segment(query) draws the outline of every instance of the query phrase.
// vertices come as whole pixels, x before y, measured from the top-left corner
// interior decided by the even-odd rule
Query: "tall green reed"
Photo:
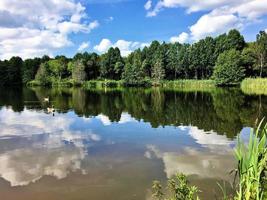
[[[251,131],[250,138],[247,146],[239,137],[237,146],[235,150],[235,156],[238,163],[239,186],[237,194],[235,198],[237,200],[262,200],[267,199],[266,188],[266,183],[267,157],[266,138],[267,128],[267,124],[263,126],[263,119],[257,129]]]

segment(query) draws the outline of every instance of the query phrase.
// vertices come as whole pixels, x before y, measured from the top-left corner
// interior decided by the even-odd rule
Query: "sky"
[[[261,30],[267,31],[267,0],[0,0],[0,60],[7,59],[13,56],[19,56],[24,59],[48,55],[52,57],[58,55],[63,55],[71,57],[77,53],[87,51],[101,54],[106,52],[111,47],[119,47],[123,56],[126,56],[135,49],[147,46],[154,40],[169,42],[193,43],[207,36],[216,36],[229,30],[234,28],[239,30],[244,36],[246,41],[254,41],[257,33]]]

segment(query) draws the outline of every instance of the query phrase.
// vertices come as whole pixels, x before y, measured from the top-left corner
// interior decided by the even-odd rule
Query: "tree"
[[[227,36],[227,41],[228,49],[232,49],[241,50],[245,47],[245,42],[244,38],[240,33],[238,30],[234,29],[233,29],[231,30],[230,30]]]
[[[72,76],[73,80],[77,83],[81,83],[86,80],[87,76],[85,70],[85,65],[84,65],[82,60],[78,60],[74,62],[73,65]]]
[[[123,60],[121,56],[120,51],[117,47],[115,48],[112,47],[108,50],[109,51],[101,56],[101,60],[100,73],[101,77],[110,79],[114,79],[118,80],[121,79],[121,75],[122,71],[118,71],[120,72],[117,74],[115,72],[115,66],[117,62],[119,62],[123,63]]]
[[[23,62],[22,69],[22,82],[25,84],[34,79],[38,69],[42,61],[40,58],[36,58],[32,59],[27,59]]]
[[[39,81],[40,84],[44,86],[52,84],[51,83],[49,69],[49,65],[46,63],[42,63],[39,68],[36,74],[35,79],[35,80]]]
[[[155,85],[159,85],[161,80],[163,80],[165,76],[165,71],[163,67],[163,63],[161,59],[158,59],[155,64],[152,70],[152,76],[153,84]]]
[[[21,58],[19,57],[12,57],[7,63],[8,67],[7,65],[6,71],[7,69],[7,74],[8,84],[21,84],[22,82],[21,71],[23,62]]]
[[[260,67],[260,77],[262,77],[263,71],[267,61],[267,33],[264,31],[260,31],[258,35],[257,33],[256,46],[256,52],[258,59],[258,64]]]
[[[50,72],[51,70],[51,75],[57,78],[57,79],[61,79],[67,77],[68,73],[67,68],[68,61],[66,57],[62,56],[57,56],[55,59],[51,60],[50,59],[47,63],[49,67]]]
[[[7,85],[8,81],[7,72],[7,61],[0,61],[0,80],[1,80],[0,84],[1,86],[3,85]]]
[[[243,65],[246,71],[246,76],[252,76],[256,75],[259,70],[258,71],[257,60],[256,48],[256,44],[254,41],[253,43],[249,43],[246,48],[243,49],[242,54]]]
[[[145,74],[142,67],[141,55],[141,51],[137,51],[133,53],[129,56],[130,60],[127,60],[125,68],[122,76],[124,81],[126,85],[143,85],[144,83]]]
[[[224,53],[220,54],[216,62],[216,63],[213,76],[215,80],[217,85],[235,85],[240,83],[241,81],[245,76],[245,70],[243,66],[242,65],[242,58],[240,52],[236,50],[232,49],[231,50],[223,52]]]

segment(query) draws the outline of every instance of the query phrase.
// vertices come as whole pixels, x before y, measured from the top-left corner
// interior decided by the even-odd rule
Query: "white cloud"
[[[120,121],[118,123],[122,124],[132,122],[137,122],[135,118],[134,118],[129,114],[125,112],[124,111],[121,115]]]
[[[172,176],[178,172],[183,173],[187,175],[198,175],[199,177],[210,178],[219,178],[225,180],[231,180],[228,173],[233,168],[234,164],[233,155],[233,151],[231,147],[237,142],[227,139],[226,135],[219,135],[212,131],[206,132],[193,126],[179,126],[180,129],[187,132],[195,141],[195,143],[199,144],[203,148],[200,152],[199,148],[189,147],[185,147],[178,152],[172,151],[166,151],[164,147],[161,149],[159,144],[158,146],[152,145],[147,145],[147,150],[144,154],[145,158],[151,159],[155,158],[162,159],[164,166],[164,170],[168,178],[172,177]]]
[[[195,149],[190,147],[186,148],[179,152],[175,152],[162,150],[158,147],[154,145],[147,145],[147,150],[144,154],[145,158],[151,159],[155,157],[162,160],[164,167],[164,171],[169,179],[170,178],[177,173],[182,173],[188,176],[192,175],[196,176],[203,178],[213,178],[217,179],[217,178],[228,181],[233,180],[229,173],[233,168],[235,164],[233,158],[232,151],[225,154],[221,154],[216,152],[211,152],[207,150],[199,151],[199,149]]]
[[[90,22],[85,22],[86,15],[84,6],[71,0],[64,0],[60,1],[56,0],[41,0],[37,1],[33,0],[1,0],[0,3],[0,59],[7,59],[13,56],[20,56],[23,58],[27,58],[37,56],[41,56],[45,54],[51,55],[55,50],[72,45],[69,35],[71,33],[83,32],[88,33],[100,25],[97,21]]]
[[[152,7],[152,0],[148,0],[144,6],[145,9],[148,10]]]
[[[178,36],[174,36],[170,38],[170,42],[173,43],[178,42],[184,44],[182,43],[188,42],[186,41],[190,38],[189,37],[188,33],[183,32]]]
[[[0,152],[0,177],[4,178],[6,181],[10,182],[11,186],[23,186],[36,181],[46,175],[53,176],[59,179],[65,178],[70,173],[76,171],[83,171],[80,164],[87,154],[87,149],[88,145],[92,145],[102,140],[100,136],[90,131],[84,132],[72,130],[71,126],[75,122],[73,118],[67,115],[56,114],[53,118],[52,116],[47,114],[35,111],[24,110],[22,113],[16,113],[9,109],[3,108],[0,112],[0,126],[1,128],[0,139],[14,139],[19,138],[20,142],[13,145],[11,149],[9,146],[4,152]],[[34,139],[33,135],[39,138],[38,140]],[[66,145],[72,143],[71,147]],[[25,143],[22,141],[28,141]]]
[[[108,22],[112,22],[114,19],[115,18],[111,16],[109,17],[104,21]]]
[[[92,30],[98,27],[99,27],[100,24],[99,23],[97,20],[94,21],[89,24],[89,30]]]
[[[230,13],[225,13],[218,10],[215,10],[212,12],[204,15],[193,25],[190,28],[191,35],[193,40],[198,40],[207,36],[214,36],[225,32],[229,30],[234,28],[238,29],[242,29],[244,26],[242,19],[241,19],[235,15]]]
[[[79,46],[78,51],[81,52],[88,48],[89,46],[89,42],[84,42]]]
[[[101,114],[100,114],[97,116],[95,117],[100,120],[104,126],[108,126],[112,124],[108,116]]]
[[[94,47],[94,49],[101,53],[103,53],[107,51],[111,46],[112,48],[112,44],[110,40],[108,39],[102,39],[100,43]]]
[[[121,53],[122,56],[126,56],[130,54],[130,53],[136,49],[140,48],[144,48],[144,47],[149,45],[149,43],[144,43],[129,41],[123,40],[119,40],[113,44],[109,39],[102,39],[100,43],[94,47],[95,50],[101,53],[105,53],[109,48],[114,47],[114,48],[117,47],[120,49]]]
[[[187,9],[187,13],[189,13],[204,10],[211,10],[217,8],[221,6],[232,4],[236,4],[237,1],[233,0],[205,0],[201,1],[195,0],[161,0],[159,1],[158,1],[154,8],[147,13],[147,16],[151,16],[149,17],[155,16],[164,8],[173,8],[182,7]],[[245,1],[243,0],[238,0],[241,1]]]
[[[162,9],[167,8],[176,8],[180,7],[185,8],[187,13],[195,12],[200,11],[209,11],[200,17],[196,23],[190,26],[190,35],[192,40],[198,40],[207,36],[214,36],[224,32],[226,32],[233,28],[237,29],[242,30],[247,26],[252,23],[256,21],[260,21],[262,16],[267,15],[267,0],[205,0],[201,1],[193,0],[159,0],[154,7],[149,8],[146,16],[151,17],[156,16]],[[173,37],[172,40],[178,40],[178,37]]]

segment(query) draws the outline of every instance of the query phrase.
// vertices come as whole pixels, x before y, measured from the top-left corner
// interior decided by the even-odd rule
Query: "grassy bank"
[[[63,79],[61,80],[52,81],[45,83],[47,84],[44,84],[36,80],[31,81],[27,83],[27,86],[32,87],[39,86],[56,87],[72,87],[76,85],[80,85],[81,84],[74,83],[74,81],[70,79]]]
[[[241,84],[241,89],[245,94],[254,95],[254,94],[259,95],[267,95],[267,78],[246,78],[248,79],[244,79]]]
[[[161,81],[157,86],[153,86],[152,82],[147,82],[147,84],[141,86],[144,87],[159,87],[165,90],[174,90],[188,92],[193,92],[197,91],[206,92],[213,92],[216,88],[215,82],[212,80],[173,80],[171,81]],[[45,86],[56,87],[67,87],[80,86],[86,89],[95,89],[99,90],[116,89],[121,89],[128,86],[124,81],[120,80],[119,81],[113,80],[94,80],[86,81],[82,83],[76,83],[70,79],[63,79],[59,81],[55,80],[50,82]],[[242,81],[241,86],[242,91],[246,94],[253,95],[267,95],[267,78],[247,78]],[[39,82],[34,80],[26,84],[31,87],[34,86],[44,86]]]
[[[175,80],[171,81],[163,81],[159,84],[155,86],[156,85],[153,86],[152,82],[148,81],[144,84],[143,84],[138,87],[159,87],[165,89],[177,90],[182,91],[208,91],[212,90],[216,88],[214,81],[210,80]],[[68,79],[63,79],[59,81],[50,81],[50,82],[46,84],[46,86],[55,87],[63,87],[82,86],[83,88],[90,89],[99,89],[99,90],[111,88],[109,89],[120,89],[126,87],[130,87],[124,81],[120,80],[119,81],[113,80],[94,80],[86,81],[82,83],[76,83],[72,80]],[[30,82],[26,85],[31,86],[44,86],[39,82],[34,80]],[[139,85],[135,85],[136,88]]]

